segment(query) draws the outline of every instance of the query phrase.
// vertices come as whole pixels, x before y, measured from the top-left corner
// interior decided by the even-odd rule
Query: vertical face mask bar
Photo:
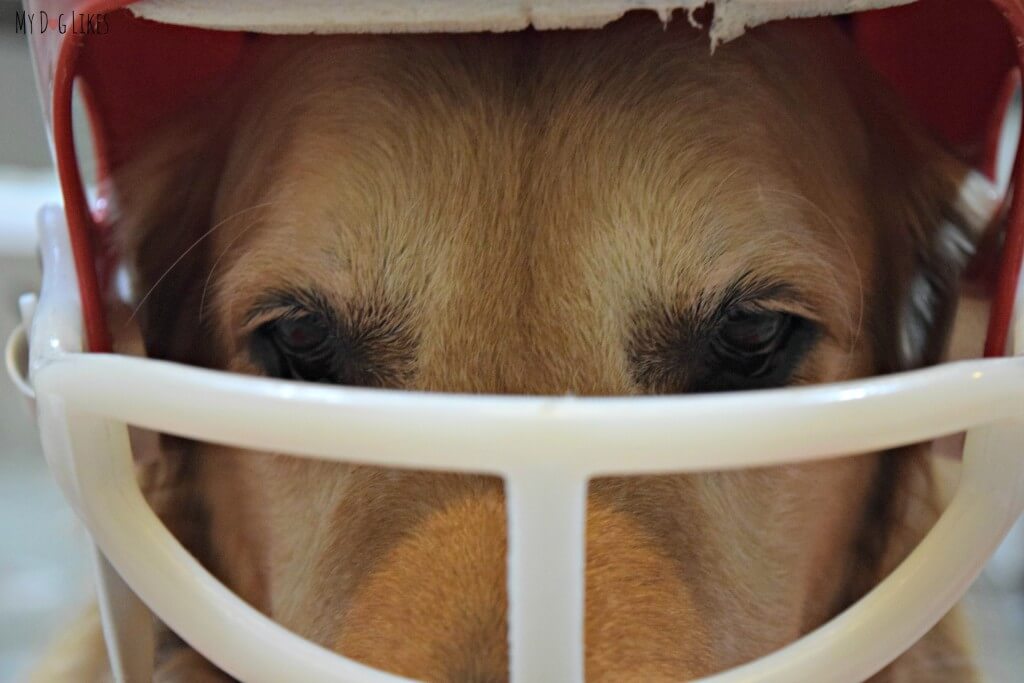
[[[153,616],[149,609],[131,589],[98,547],[92,544],[93,563],[102,628],[112,675],[117,682],[152,681],[155,645]]]
[[[512,683],[581,683],[584,679],[584,659],[585,521],[587,481],[584,473],[554,466],[549,469],[525,469],[514,472],[505,478],[508,522],[508,578],[510,669]],[[551,460],[557,462],[559,454],[553,453]]]
[[[124,581],[100,550],[94,544],[92,549],[94,570],[96,574],[97,600],[101,614],[101,620],[112,676],[115,681],[152,681],[155,648],[153,615],[146,606]]]

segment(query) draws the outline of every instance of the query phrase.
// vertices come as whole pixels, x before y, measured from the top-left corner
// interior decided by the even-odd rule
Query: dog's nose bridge
[[[507,595],[505,562],[506,532],[505,500],[501,487],[479,477],[465,479],[465,487],[443,500],[411,500],[408,504],[430,506],[430,510],[379,558],[365,558],[374,565],[349,602],[335,646],[339,652],[374,666],[422,680],[508,681]]]
[[[502,340],[453,340],[444,344],[443,351],[423,358],[417,388],[422,390],[455,393],[504,394],[522,395],[539,394],[558,395],[573,391],[570,380],[553,371],[549,360],[543,352],[528,348],[512,335],[503,335]]]

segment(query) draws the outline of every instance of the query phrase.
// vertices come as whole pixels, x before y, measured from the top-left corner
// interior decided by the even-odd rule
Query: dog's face
[[[949,311],[947,288],[957,269],[947,240],[960,168],[919,136],[855,66],[839,32],[824,22],[767,27],[710,54],[705,38],[685,27],[637,19],[601,31],[452,37],[310,38],[267,41],[258,76],[206,117],[208,134],[169,132],[121,183],[125,229],[136,260],[146,340],[151,354],[251,374],[344,385],[450,392],[601,395],[709,392],[818,383],[868,375],[935,360]],[[506,680],[505,501],[500,480],[332,464],[180,443],[183,484],[198,502],[196,552],[242,596],[293,630],[374,666],[428,680]],[[811,465],[718,474],[605,479],[591,482],[587,520],[586,665],[589,680],[680,680],[722,669],[782,646],[836,613],[884,572],[907,468],[898,460],[868,455]]]

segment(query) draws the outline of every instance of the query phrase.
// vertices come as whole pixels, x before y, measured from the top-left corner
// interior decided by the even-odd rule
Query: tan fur
[[[933,232],[948,215],[960,167],[925,139],[855,63],[837,31],[822,21],[772,25],[708,54],[706,39],[686,26],[629,17],[602,31],[473,36],[343,37],[266,40],[259,74],[187,123],[162,135],[120,184],[126,251],[135,255],[144,333],[151,355],[253,374],[245,338],[265,319],[248,320],[248,311],[268,290],[316,286],[341,311],[373,304],[401,321],[399,389],[439,391],[595,395],[644,393],[631,372],[627,349],[643,310],[671,312],[714,299],[741,272],[784,280],[796,291],[779,305],[820,322],[826,333],[796,375],[797,384],[831,381],[905,368],[894,329],[903,323],[899,301],[916,269],[929,262]],[[803,466],[707,475],[604,479],[591,483],[587,535],[586,667],[588,681],[683,680],[754,659],[813,629],[869,589],[910,550],[937,514],[933,488],[923,456],[874,454]],[[375,666],[435,681],[498,681],[507,679],[504,499],[494,479],[329,464],[178,442],[166,457],[178,459],[179,494],[203,513],[175,531],[234,591],[296,632]],[[885,681],[969,681],[972,669],[948,620],[878,678]],[[935,342],[920,357],[936,361],[946,313],[939,311]],[[201,663],[170,678],[194,680]],[[197,239],[201,246],[171,265]]]

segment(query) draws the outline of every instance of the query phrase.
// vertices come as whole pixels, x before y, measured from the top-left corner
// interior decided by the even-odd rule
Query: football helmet
[[[583,681],[584,524],[587,483],[592,477],[771,466],[873,451],[966,431],[962,477],[953,501],[923,542],[889,577],[840,615],[797,641],[763,658],[702,680],[717,683],[863,680],[885,667],[931,628],[963,594],[1024,508],[1024,342],[1020,271],[1024,245],[1024,178],[1016,152],[1020,110],[1019,68],[1024,61],[1024,6],[1017,0],[930,3],[855,16],[852,31],[862,50],[950,141],[976,151],[973,161],[992,185],[991,213],[1004,216],[981,274],[991,281],[992,303],[984,357],[839,384],[706,395],[623,398],[457,395],[372,390],[257,378],[113,353],[102,292],[111,287],[117,256],[111,251],[102,177],[130,156],[140,134],[185,101],[227,80],[246,50],[246,32],[273,33],[504,30],[601,26],[631,8],[696,9],[704,0],[651,2],[547,0],[543,2],[454,0],[419,5],[403,0],[375,2],[208,3],[198,0],[28,0],[26,11],[47,15],[29,40],[65,204],[39,213],[43,279],[40,296],[22,299],[23,327],[8,344],[10,373],[33,404],[45,454],[60,487],[95,541],[102,623],[117,680],[150,680],[152,661],[151,613],[225,672],[242,681],[389,682],[407,680],[335,654],[288,631],[226,589],[183,548],[146,504],[135,477],[128,426],[244,448],[339,461],[338,442],[364,462],[386,466],[492,474],[504,479],[507,494],[510,669],[513,682]],[[857,11],[904,4],[906,0],[732,0],[718,4],[710,29],[711,41],[731,40],[748,27],[779,18]],[[98,198],[89,196],[76,150],[71,103],[76,86],[88,104],[100,179]],[[957,68],[957,90],[936,101],[925,87],[929,70]],[[907,59],[916,50],[937,42],[954,62]],[[941,32],[978,43],[950,51]],[[747,429],[734,428],[740,414]]]

